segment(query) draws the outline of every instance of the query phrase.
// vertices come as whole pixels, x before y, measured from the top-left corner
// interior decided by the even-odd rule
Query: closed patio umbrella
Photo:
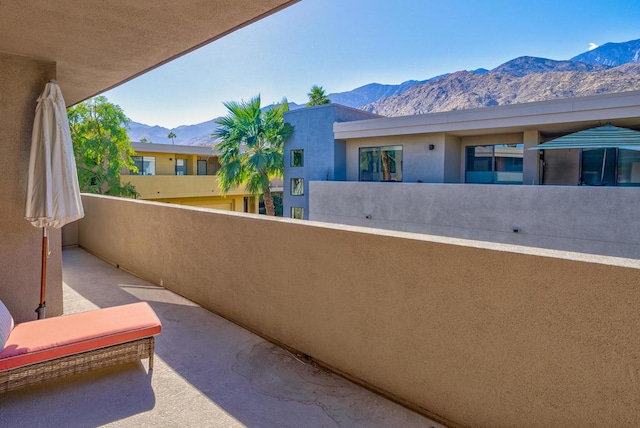
[[[45,318],[46,266],[48,254],[48,237],[47,228],[52,227],[59,228],[84,216],[81,200],[74,155],[65,103],[58,84],[53,80],[48,83],[38,99],[32,135],[26,204],[24,217],[34,226],[43,229],[40,303],[36,311],[39,319]]]

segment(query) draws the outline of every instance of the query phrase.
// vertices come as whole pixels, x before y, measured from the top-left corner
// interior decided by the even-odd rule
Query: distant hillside
[[[484,75],[480,75],[465,71],[458,72],[410,89],[402,94],[379,100],[361,108],[367,111],[386,116],[396,116],[456,110],[472,108],[520,103],[605,93],[623,92],[633,90],[640,90],[640,63],[631,63],[622,66],[601,71],[566,71],[526,74],[521,77],[517,75],[499,71],[500,67]]]
[[[599,47],[576,56],[570,60],[580,61],[592,64],[600,64],[610,66],[617,66],[633,62],[640,62],[640,39],[619,43],[607,43]]]
[[[329,94],[328,97],[332,102],[351,107],[356,107],[371,103],[381,98],[388,97],[402,93],[414,86],[427,81],[418,81],[410,80],[397,85],[388,85],[373,83],[363,86],[347,92],[335,93]]]
[[[554,72],[575,71],[583,71],[587,72],[607,70],[611,67],[600,64],[590,64],[578,61],[557,61],[543,58],[523,56],[507,62],[493,69],[490,73],[504,73],[519,77],[527,76],[528,74]]]
[[[209,136],[215,128],[215,119],[212,120],[198,124],[192,125],[184,125],[171,129],[159,126],[152,126],[132,121],[129,125],[129,129],[128,133],[131,140],[137,142],[144,141],[145,138],[147,142],[165,144],[171,144],[172,140],[167,137],[171,131],[176,135],[175,144],[195,146],[205,146],[214,144],[214,140]]]
[[[608,43],[564,61],[526,56],[513,59],[491,70],[481,68],[471,71],[460,71],[423,80],[411,80],[395,85],[371,83],[346,92],[327,94],[332,102],[388,116],[408,115],[545,100],[602,93],[621,92],[640,89],[640,39],[621,43]],[[193,125],[185,125],[172,129],[131,122],[129,134],[133,141],[147,140],[156,143],[172,143],[167,136],[172,130],[177,136],[174,143],[186,145],[211,145],[216,142],[209,136],[215,129],[215,119]],[[304,103],[289,102],[291,110],[304,107]]]
[[[139,142],[144,139],[150,142],[164,144],[172,144],[172,140],[168,138],[169,133],[173,132],[176,136],[174,140],[175,144],[193,146],[213,146],[217,141],[210,136],[216,128],[216,121],[220,118],[215,118],[208,121],[192,125],[182,125],[173,129],[157,126],[152,126],[136,122],[130,122],[128,133],[131,141]],[[292,102],[288,104],[291,111],[305,106]],[[263,110],[272,107],[266,105]]]

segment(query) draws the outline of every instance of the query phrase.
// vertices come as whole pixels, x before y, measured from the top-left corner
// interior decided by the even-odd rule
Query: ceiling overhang
[[[139,0],[32,0],[24,1],[0,0],[0,52],[56,63],[56,77],[65,97],[67,104],[71,105],[112,88],[242,27],[295,3],[300,0],[160,0],[152,2]]]

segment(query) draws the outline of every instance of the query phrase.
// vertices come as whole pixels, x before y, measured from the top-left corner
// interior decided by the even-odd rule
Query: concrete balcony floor
[[[167,290],[128,274],[77,248],[63,250],[64,305],[66,314],[140,301],[148,301],[163,322],[163,331],[156,341],[155,367],[151,374],[147,374],[147,360],[96,371],[0,395],[0,427],[32,426],[88,427],[105,425],[123,427],[322,427],[437,427],[441,425],[325,370],[300,361],[291,353]]]

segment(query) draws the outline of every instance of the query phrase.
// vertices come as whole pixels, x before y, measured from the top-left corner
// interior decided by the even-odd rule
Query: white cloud
[[[600,46],[592,42],[588,44],[590,45],[589,46],[588,50],[590,51],[599,47]]]

